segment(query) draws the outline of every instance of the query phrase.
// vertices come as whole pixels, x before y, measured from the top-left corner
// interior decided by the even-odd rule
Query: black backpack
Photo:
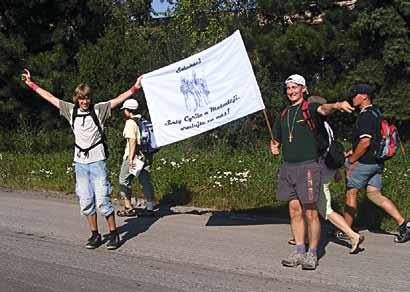
[[[336,140],[332,129],[325,117],[319,116],[314,119],[309,111],[309,102],[304,99],[301,105],[301,110],[303,118],[305,122],[315,135],[318,145],[318,154],[320,157],[324,157],[326,166],[331,169],[335,169],[339,168],[343,166],[345,161],[344,148],[342,144]],[[288,110],[287,106],[281,113],[281,119],[283,119]]]
[[[76,144],[75,143],[75,147],[79,149],[79,151],[78,156],[82,152],[83,152],[85,157],[88,157],[89,153],[90,150],[94,148],[99,144],[103,144],[104,149],[105,157],[108,158],[109,154],[106,135],[99,121],[94,109],[94,105],[92,104],[90,105],[88,113],[80,114],[78,112],[79,106],[76,104],[73,109],[72,120],[72,129],[74,132],[74,122],[76,118],[82,117],[84,122],[86,116],[91,116],[93,120],[96,125],[101,136],[101,139],[94,144],[87,148],[82,148]]]

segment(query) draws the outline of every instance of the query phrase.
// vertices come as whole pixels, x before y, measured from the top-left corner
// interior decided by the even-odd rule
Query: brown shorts
[[[287,201],[298,199],[303,204],[317,203],[320,193],[320,165],[315,161],[308,161],[306,162],[292,163],[284,162],[279,172],[278,179],[278,188],[276,196],[278,200]]]

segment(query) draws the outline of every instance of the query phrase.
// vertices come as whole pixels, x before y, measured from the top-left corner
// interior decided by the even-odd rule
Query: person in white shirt
[[[98,230],[96,210],[97,208],[106,219],[110,233],[110,238],[106,248],[110,250],[117,249],[121,243],[116,227],[114,208],[112,204],[110,195],[111,191],[111,187],[107,175],[106,160],[108,156],[107,147],[104,131],[104,123],[111,115],[111,110],[121,104],[139,89],[141,88],[141,82],[142,76],[140,76],[130,89],[122,93],[116,97],[106,102],[101,102],[94,105],[91,101],[91,87],[87,84],[79,84],[75,89],[72,103],[61,100],[46,90],[40,87],[31,80],[31,74],[26,68],[21,77],[25,84],[35,92],[54,106],[60,110],[60,115],[66,118],[73,130],[75,138],[75,151],[74,156],[76,180],[76,193],[79,198],[80,206],[82,215],[86,216],[92,235],[88,240],[85,247],[89,249],[94,249],[98,247],[102,244],[101,236]]]
[[[124,208],[117,211],[117,215],[123,217],[136,216],[154,216],[153,206],[154,208],[154,189],[152,184],[150,175],[153,155],[152,153],[144,153],[138,148],[141,143],[141,133],[138,125],[138,121],[141,116],[137,113],[138,103],[136,99],[130,99],[125,101],[121,109],[126,120],[125,126],[123,132],[123,136],[127,141],[124,153],[119,177],[120,193],[124,201]],[[132,181],[135,176],[137,176],[145,197],[147,201],[146,208],[139,212],[131,205],[132,187]],[[134,165],[136,158],[143,162],[135,174],[130,173],[130,169],[138,166]]]

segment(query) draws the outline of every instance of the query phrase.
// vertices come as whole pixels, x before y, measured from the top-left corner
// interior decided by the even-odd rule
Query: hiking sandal
[[[118,217],[132,217],[137,215],[137,210],[134,208],[125,208],[121,210],[118,210],[116,214],[117,214]]]
[[[294,238],[290,238],[292,239],[289,239],[287,243],[290,245],[296,245],[296,242]],[[309,243],[308,239],[305,239],[305,245],[309,245]]]

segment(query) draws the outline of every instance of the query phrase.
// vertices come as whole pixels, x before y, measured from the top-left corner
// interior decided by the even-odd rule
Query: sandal
[[[117,213],[116,213],[118,217],[132,217],[137,215],[137,212],[135,208],[125,208],[121,210],[117,210]]]
[[[292,238],[288,240],[288,244],[291,245],[296,245],[296,242],[294,238]],[[306,238],[305,241],[305,245],[309,245],[309,242]]]
[[[295,239],[293,238],[291,239],[289,239],[288,242],[289,245],[296,245]]]

